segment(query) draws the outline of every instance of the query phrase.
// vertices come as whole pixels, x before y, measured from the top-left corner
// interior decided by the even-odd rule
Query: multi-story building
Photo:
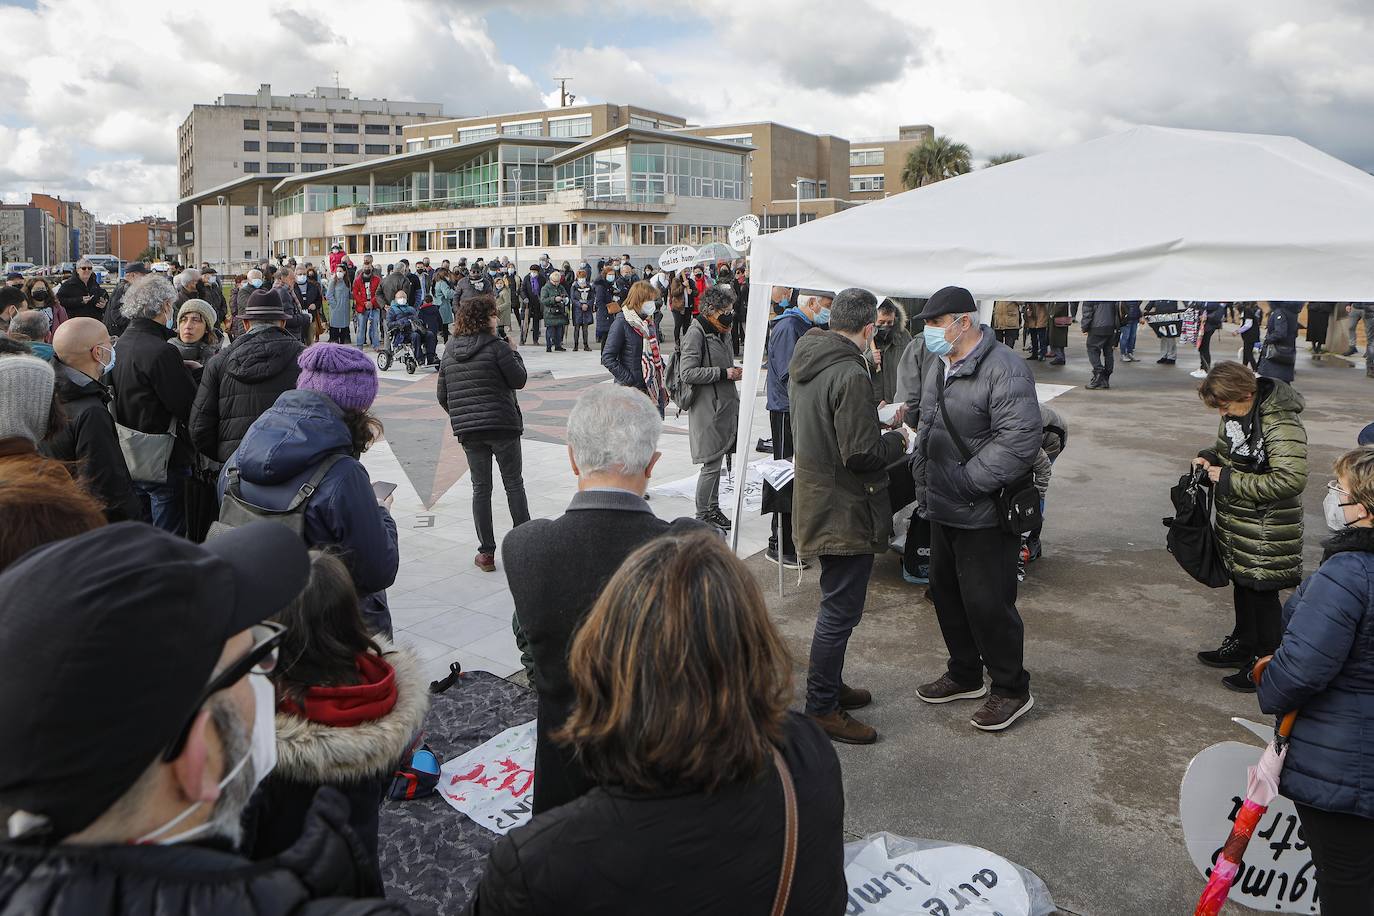
[[[402,131],[405,126],[443,116],[441,103],[354,98],[347,88],[319,87],[305,94],[274,95],[268,83],[252,94],[224,94],[213,104],[195,105],[178,130],[179,196],[184,199],[245,176],[262,175],[274,179],[322,171],[368,159],[395,155],[403,151]],[[266,256],[263,234],[266,215],[257,208],[270,205],[270,195],[262,205],[257,200],[232,206],[197,231],[192,208],[180,205],[177,215],[177,246],[188,260],[194,247],[200,259],[229,265]]]
[[[48,210],[35,206],[20,204],[0,204],[0,263],[26,262],[41,266],[56,265],[64,259],[60,256],[66,247],[58,245],[65,233],[59,231],[59,224]]]
[[[56,262],[75,260],[83,255],[93,253],[95,218],[93,214],[83,208],[80,202],[64,201],[61,197],[32,192],[29,206],[44,210],[51,215],[56,226]]]
[[[111,224],[106,227],[108,239],[108,248],[100,253],[111,254],[123,260],[134,260],[147,251],[170,253],[175,251],[174,246],[176,222],[156,216],[144,216],[138,220],[120,224]]]
[[[468,142],[497,136],[514,137],[540,137],[581,140],[597,137],[623,126],[651,130],[668,130],[685,127],[685,118],[634,106],[599,103],[570,106],[553,109],[430,121],[406,127],[402,132],[407,152]]]
[[[897,139],[884,139],[851,141],[849,153],[849,198],[855,201],[876,200],[905,189],[901,181],[901,175],[910,152],[935,135],[931,125],[904,125],[899,128]]]
[[[110,225],[100,221],[95,222],[93,237],[93,243],[91,247],[91,253],[104,254],[110,253],[109,249],[110,245]]]

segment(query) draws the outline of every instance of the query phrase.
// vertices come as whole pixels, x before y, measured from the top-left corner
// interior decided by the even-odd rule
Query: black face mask
[[[317,280],[317,272],[312,271],[307,274],[308,280],[313,281]]]
[[[735,318],[735,314],[732,312],[723,312],[716,315],[716,320],[721,327],[728,328],[733,325]]]
[[[364,277],[371,277],[372,273],[372,269],[363,269],[362,273]]]
[[[31,298],[35,301],[47,301],[49,293],[47,289],[33,289],[31,292]]]
[[[875,332],[874,339],[878,345],[883,346],[890,342],[893,333],[891,328],[879,327]]]

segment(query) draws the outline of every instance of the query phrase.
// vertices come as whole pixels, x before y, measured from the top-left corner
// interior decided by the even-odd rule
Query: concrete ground
[[[947,657],[926,589],[903,583],[896,553],[878,560],[863,621],[849,644],[845,682],[873,690],[875,703],[857,714],[880,731],[880,742],[871,748],[837,745],[844,768],[847,830],[858,836],[877,830],[981,845],[1039,873],[1065,911],[1096,916],[1158,916],[1191,912],[1204,883],[1186,854],[1178,818],[1178,789],[1193,754],[1220,740],[1248,740],[1230,716],[1263,720],[1253,697],[1224,690],[1219,672],[1199,665],[1193,653],[1217,645],[1233,624],[1230,589],[1210,590],[1191,581],[1165,549],[1162,517],[1172,514],[1169,491],[1198,449],[1213,444],[1218,418],[1196,398],[1191,353],[1174,368],[1156,365],[1154,341],[1142,339],[1142,362],[1118,366],[1109,392],[1085,390],[1090,375],[1078,334],[1066,368],[1033,363],[1039,381],[1080,386],[1052,402],[1070,425],[1069,447],[1056,464],[1048,499],[1044,558],[1034,564],[1019,597],[1036,708],[1009,731],[996,736],[977,732],[967,723],[975,703],[929,706],[916,699],[915,686],[940,674]],[[1296,386],[1308,400],[1303,416],[1310,443],[1310,475],[1305,497],[1308,572],[1315,568],[1324,532],[1321,504],[1333,460],[1374,416],[1374,383],[1359,369],[1314,362],[1301,352]],[[802,683],[818,598],[817,571],[808,571],[800,590],[790,578],[784,599],[776,599],[776,568],[756,556],[748,562],[769,588],[770,604],[798,659],[798,683]]]

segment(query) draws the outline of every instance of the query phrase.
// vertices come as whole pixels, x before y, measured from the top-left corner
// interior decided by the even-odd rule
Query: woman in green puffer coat
[[[1299,416],[1305,404],[1301,395],[1284,381],[1258,377],[1238,363],[1227,361],[1214,365],[1198,389],[1200,399],[1222,415],[1216,446],[1200,453],[1194,463],[1204,468],[1214,488],[1216,513],[1215,526],[1220,551],[1234,586],[1235,628],[1218,649],[1198,653],[1199,660],[1211,667],[1241,669],[1222,680],[1226,687],[1246,693],[1256,690],[1249,674],[1256,658],[1275,652],[1282,635],[1279,590],[1296,586],[1302,579],[1303,511],[1301,501],[1308,474],[1306,433]]]

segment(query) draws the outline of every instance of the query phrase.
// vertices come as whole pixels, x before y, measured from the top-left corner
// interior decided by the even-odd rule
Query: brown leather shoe
[[[833,741],[852,744],[874,744],[878,736],[875,729],[858,721],[843,710],[838,710],[823,716],[810,716]]]
[[[989,696],[986,702],[971,718],[971,723],[975,728],[985,731],[1000,731],[1006,729],[1034,706],[1033,696],[1029,694],[1022,697],[1008,697],[996,695]]]
[[[850,710],[862,708],[868,705],[873,701],[870,691],[860,688],[853,688],[847,685],[841,684],[838,699],[840,708],[844,710]]]
[[[936,680],[918,687],[917,694],[922,701],[932,704],[941,704],[957,700],[982,698],[988,694],[988,687],[981,682],[976,688],[959,685],[947,673],[942,675]]]
[[[485,572],[496,572],[495,557],[493,553],[489,553],[479,552],[474,559],[474,564],[479,568]]]

